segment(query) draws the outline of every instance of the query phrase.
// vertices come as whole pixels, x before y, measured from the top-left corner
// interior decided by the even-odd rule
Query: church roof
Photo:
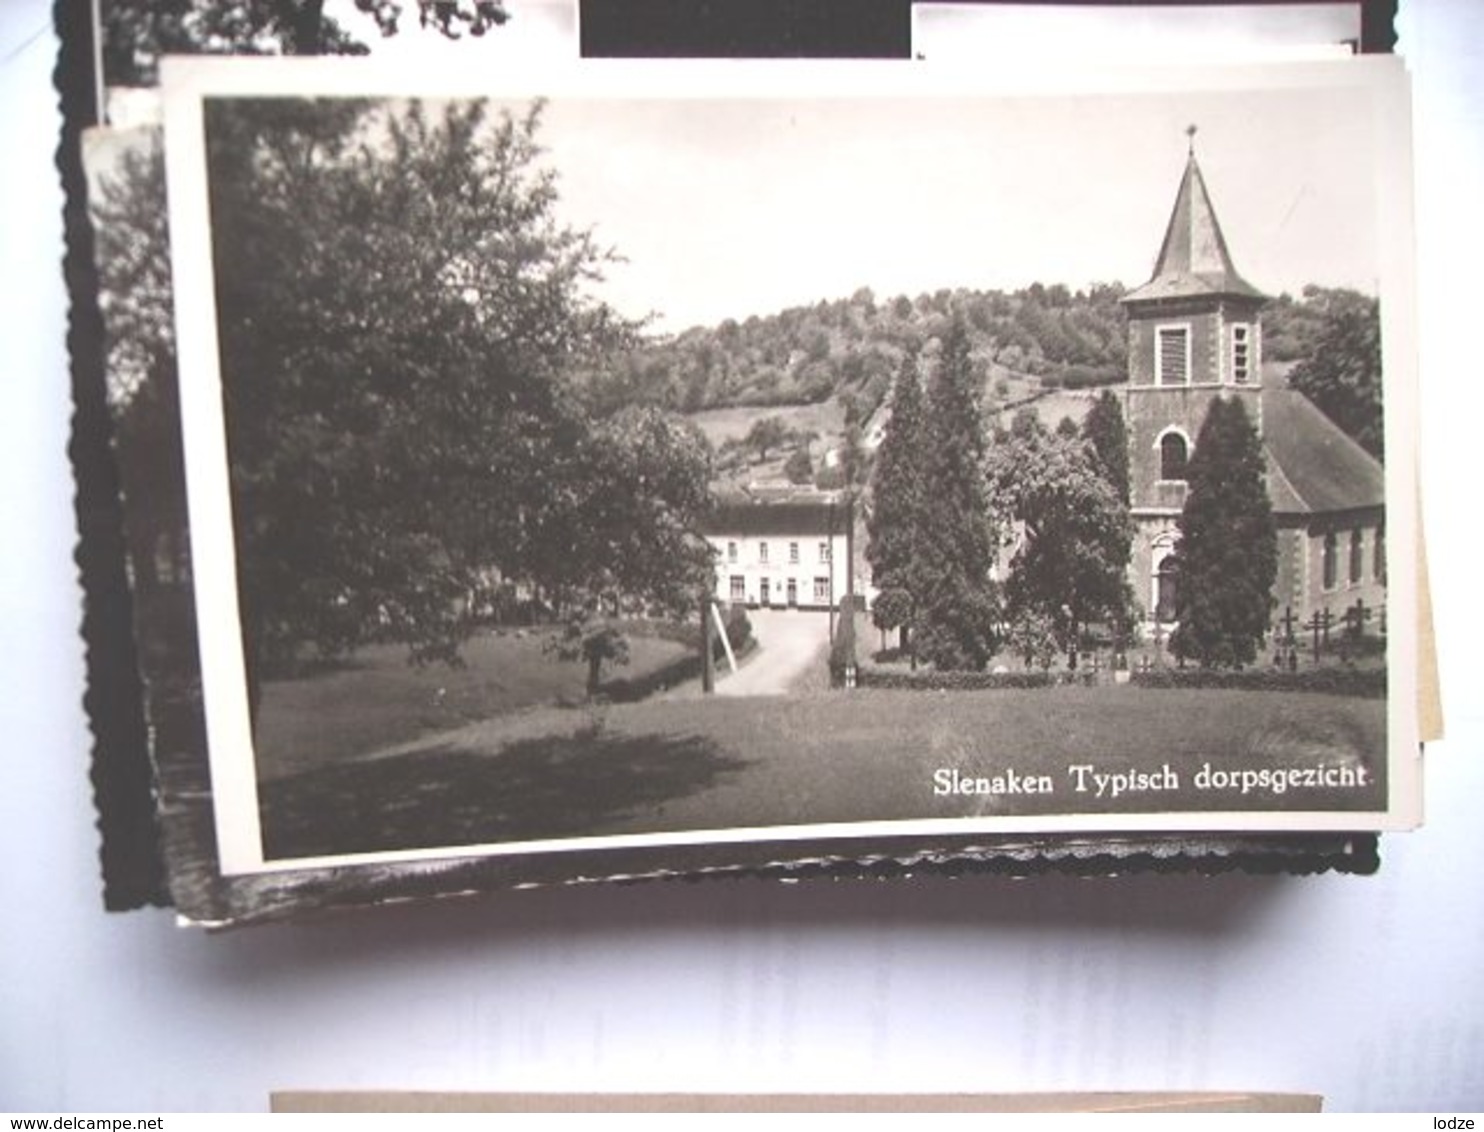
[[[1152,278],[1123,298],[1125,304],[1194,297],[1236,296],[1263,300],[1265,296],[1239,275],[1233,264],[1200,169],[1192,151],[1188,160]]]
[[[1262,430],[1266,459],[1269,496],[1276,514],[1309,514],[1348,511],[1385,505],[1384,467],[1336,425],[1303,394],[1287,388],[1265,385],[1261,392]]]

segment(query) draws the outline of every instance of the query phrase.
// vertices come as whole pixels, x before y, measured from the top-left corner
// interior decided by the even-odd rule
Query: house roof
[[[1151,280],[1123,297],[1124,304],[1194,297],[1235,296],[1261,300],[1266,297],[1238,274],[1234,266],[1200,169],[1192,151],[1186,166]]]
[[[1337,426],[1303,394],[1284,387],[1264,386],[1261,395],[1262,425],[1269,495],[1276,514],[1311,514],[1362,509],[1385,505],[1384,466]]]
[[[721,496],[706,526],[707,533],[715,535],[760,536],[776,537],[845,535],[847,528],[848,505],[840,493],[811,491],[806,493],[756,495],[737,492]]]

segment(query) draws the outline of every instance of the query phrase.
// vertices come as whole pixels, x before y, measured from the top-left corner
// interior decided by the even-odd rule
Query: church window
[[[1349,582],[1353,585],[1361,583],[1363,573],[1363,532],[1358,528],[1351,531],[1350,535],[1349,574]]]
[[[1188,326],[1159,327],[1156,332],[1156,385],[1184,385],[1190,382],[1190,332]]]
[[[1385,528],[1383,524],[1377,526],[1374,539],[1372,572],[1374,580],[1384,583],[1386,576]]]
[[[1252,352],[1252,341],[1251,326],[1244,324],[1237,324],[1232,327],[1232,372],[1233,382],[1237,384],[1247,384],[1251,378]]]
[[[1181,481],[1185,479],[1188,461],[1188,446],[1185,437],[1177,431],[1166,432],[1159,442],[1160,456],[1160,480]]]
[[[1175,560],[1173,555],[1168,555],[1159,561],[1155,574],[1155,619],[1160,622],[1172,622],[1176,620],[1177,614],[1178,584],[1175,569]]]
[[[1325,535],[1323,545],[1322,568],[1323,588],[1330,591],[1336,587],[1338,575],[1338,540],[1335,532],[1330,532]]]

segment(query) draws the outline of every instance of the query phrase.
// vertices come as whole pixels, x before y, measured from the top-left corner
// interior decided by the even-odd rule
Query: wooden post
[[[714,694],[715,680],[714,649],[715,638],[712,617],[713,598],[708,595],[703,598],[701,608],[702,634],[702,694]]]

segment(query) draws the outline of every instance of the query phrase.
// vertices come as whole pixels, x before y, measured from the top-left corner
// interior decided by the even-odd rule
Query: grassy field
[[[756,421],[772,416],[781,417],[789,428],[801,431],[817,431],[824,439],[840,434],[844,427],[844,414],[838,402],[832,399],[817,404],[768,406],[745,406],[706,410],[691,415],[687,418],[699,427],[712,443],[718,446],[728,440],[741,440]],[[816,444],[816,452],[822,449]]]
[[[895,819],[1167,810],[1384,809],[1384,702],[1307,694],[1060,687],[1045,690],[942,693],[871,691],[817,693],[747,700],[660,701],[596,708],[545,708],[462,727],[370,760],[346,761],[267,782],[261,794],[268,855],[287,857],[585,835]],[[1194,776],[1208,761],[1213,768],[1365,767],[1376,785],[1366,789],[1295,789],[1281,795],[1195,789]],[[1180,786],[1165,793],[1127,793],[1103,800],[1075,791],[1071,764],[1091,764],[1103,773],[1171,768]],[[951,768],[967,776],[1048,774],[1054,787],[1049,794],[934,794],[934,773]]]
[[[269,682],[265,687],[254,736],[260,777],[266,779],[290,775],[475,721],[502,716],[538,705],[585,701],[585,665],[559,661],[545,651],[546,631],[481,631],[463,648],[463,668],[437,663],[416,667],[408,664],[406,647],[388,645],[364,649],[337,666],[299,679]],[[686,652],[679,643],[650,636],[630,636],[630,663],[607,674],[632,678],[650,672]]]
[[[1080,425],[1101,393],[1101,389],[1071,391],[1057,390],[1046,394],[1028,405],[1002,411],[999,415],[998,424],[1002,427],[1008,428],[1021,408],[1033,408],[1044,426],[1054,430],[1063,417],[1069,417]]]

